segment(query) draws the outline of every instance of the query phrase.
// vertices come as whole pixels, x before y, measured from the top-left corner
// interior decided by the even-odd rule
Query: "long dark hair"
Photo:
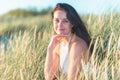
[[[70,21],[73,26],[72,29],[72,33],[76,34],[77,36],[81,38],[86,42],[89,47],[91,40],[91,39],[85,26],[83,22],[75,9],[70,5],[66,3],[58,3],[52,12],[52,19],[54,16],[54,12],[57,10],[62,10],[66,11],[68,20]]]

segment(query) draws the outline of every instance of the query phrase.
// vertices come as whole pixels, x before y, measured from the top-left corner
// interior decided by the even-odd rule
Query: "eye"
[[[65,22],[66,22],[66,23],[70,21],[66,19],[62,21]]]
[[[58,19],[54,19],[54,22],[59,22],[59,20]]]
[[[65,20],[65,22],[70,22],[67,20]]]

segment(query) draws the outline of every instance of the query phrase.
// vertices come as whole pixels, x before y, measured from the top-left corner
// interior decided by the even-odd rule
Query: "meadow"
[[[48,43],[49,43],[50,39],[54,32],[52,26],[50,14],[46,15],[31,16],[23,17],[11,17],[7,16],[3,17],[0,17],[0,35],[4,36],[10,35],[10,36],[6,42],[5,42],[1,40],[0,49],[0,80],[45,80],[44,77],[44,65],[47,47]],[[92,43],[94,44],[94,47],[92,55],[89,62],[85,63],[86,62],[82,61],[82,70],[80,73],[79,80],[120,80],[120,14],[110,13],[111,14],[99,15],[94,15],[90,14],[86,15],[80,15],[83,20],[89,32],[92,39]],[[58,79],[61,80],[66,80],[62,75],[58,75]]]

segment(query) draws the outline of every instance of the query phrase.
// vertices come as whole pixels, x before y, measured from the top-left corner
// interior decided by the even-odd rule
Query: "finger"
[[[58,34],[55,36],[62,37],[69,37],[71,35],[68,35]]]
[[[53,36],[58,40],[63,39],[61,38],[67,39],[70,37],[67,35],[62,35],[60,34],[58,35]]]

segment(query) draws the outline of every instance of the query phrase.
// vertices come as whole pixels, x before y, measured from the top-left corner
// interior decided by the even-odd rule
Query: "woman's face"
[[[54,31],[58,34],[68,35],[72,33],[71,32],[72,24],[70,22],[67,18],[67,13],[63,10],[56,10],[53,15],[54,15],[53,20]]]

